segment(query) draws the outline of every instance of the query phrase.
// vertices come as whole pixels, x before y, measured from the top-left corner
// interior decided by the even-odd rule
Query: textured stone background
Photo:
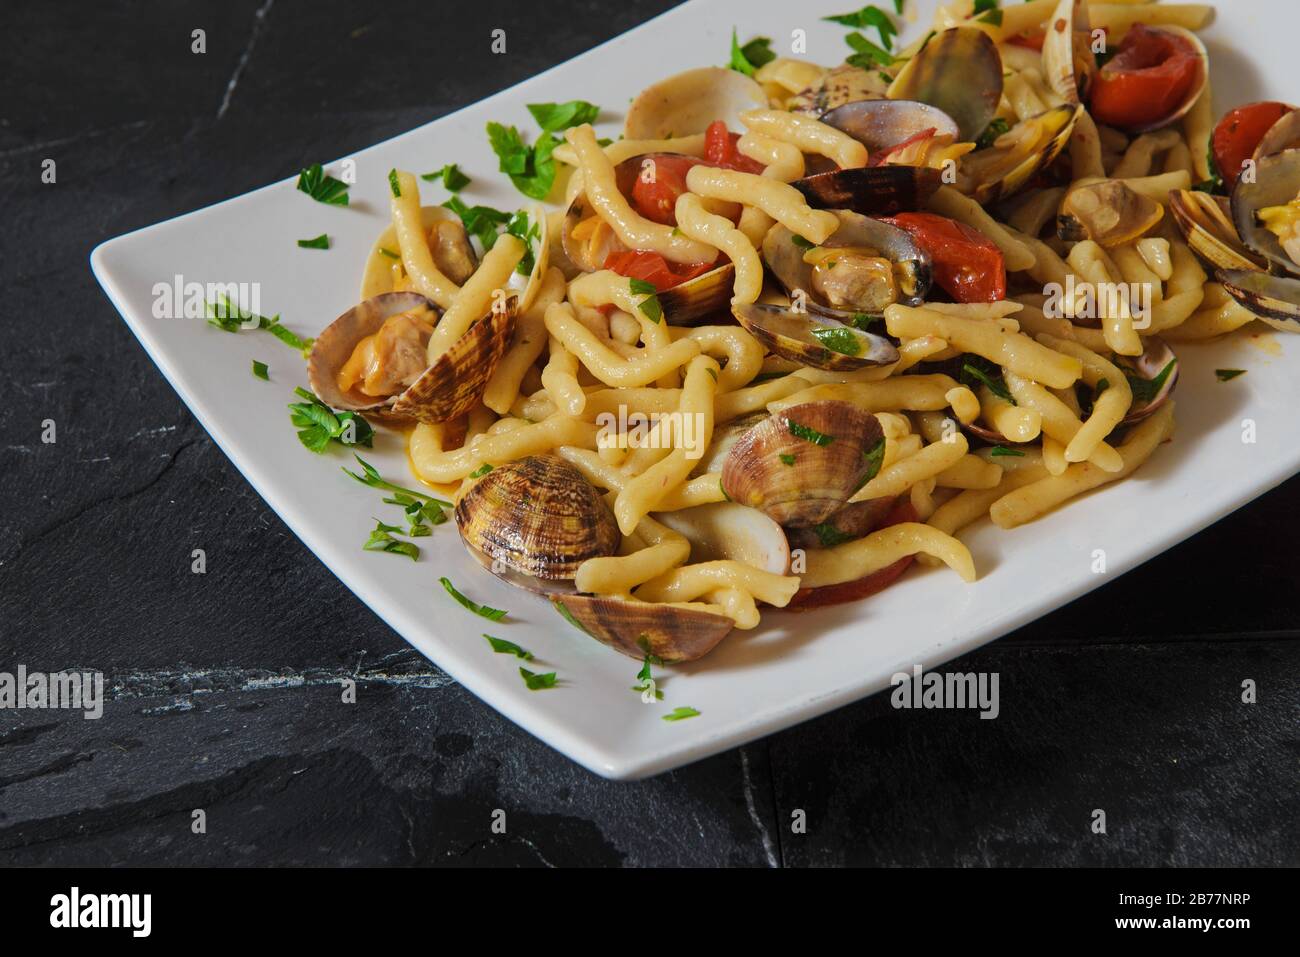
[[[291,536],[196,425],[97,288],[86,260],[96,242],[280,179],[317,158],[344,155],[504,88],[630,27],[671,4],[579,1],[351,4],[237,1],[90,5],[61,2],[11,5],[0,38],[0,294],[8,332],[0,361],[3,505],[0,515],[0,669],[102,668],[113,690],[101,722],[62,712],[0,712],[0,863],[319,864],[1270,864],[1300,863],[1298,777],[1300,482],[1293,481],[1138,571],[950,667],[1001,672],[1004,707],[997,722],[952,712],[898,713],[880,696],[750,746],[645,782],[619,785],[595,778],[509,724],[410,650]],[[512,31],[510,56],[490,56],[486,33],[500,24]],[[191,541],[211,543],[207,576],[189,574]],[[361,704],[340,709],[336,680],[357,677]],[[1110,833],[1089,835],[1089,813],[1105,807]],[[190,810],[207,809],[208,834],[190,834]],[[492,809],[508,811],[509,836],[491,834]],[[1242,706],[1239,684],[1256,679],[1261,702]],[[40,162],[58,161],[58,185],[41,185]],[[195,26],[208,32],[206,56],[188,52]],[[58,444],[41,444],[40,422],[57,420]],[[795,809],[807,812],[807,834],[790,832]]]

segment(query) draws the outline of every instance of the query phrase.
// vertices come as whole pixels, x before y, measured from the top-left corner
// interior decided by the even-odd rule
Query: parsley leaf
[[[779,456],[780,461],[787,466],[793,466],[796,462],[796,455],[787,453],[781,453]]]
[[[801,249],[808,250],[816,248],[814,243],[797,234],[792,234],[791,241],[795,246]]]
[[[527,688],[533,691],[554,688],[557,682],[557,676],[555,672],[540,674],[535,673],[520,666],[519,670]]]
[[[572,613],[564,603],[562,599],[556,596],[552,596],[551,599],[553,606],[557,611],[569,624],[586,634],[591,635],[591,633]]]
[[[851,357],[859,355],[861,351],[861,342],[851,329],[844,327],[827,326],[810,329],[811,334],[821,345],[830,350]]]
[[[493,470],[493,465],[486,463],[468,474],[468,478],[474,479],[482,477]]]
[[[962,359],[961,372],[959,378],[962,383],[973,388],[980,384],[984,385],[996,396],[1014,406],[1016,402],[1006,385],[999,368],[983,357],[968,353]]]
[[[888,49],[892,49],[894,39],[898,31],[889,15],[874,5],[869,5],[854,13],[822,17],[824,21],[834,22],[847,27],[857,29],[875,28],[878,32],[883,46]]]
[[[525,245],[525,253],[516,268],[516,272],[525,276],[531,275],[535,265],[535,247],[541,240],[540,223],[531,222],[527,212],[520,210],[512,216],[506,227],[506,232],[519,238]]]
[[[400,183],[397,171],[394,167],[388,173],[388,180],[393,197],[400,198],[401,193]]]
[[[297,434],[301,443],[312,452],[319,454],[324,452],[332,439],[346,446],[358,446],[371,447],[373,443],[373,430],[367,420],[353,411],[334,411],[312,393],[302,388],[296,388],[294,393],[306,401],[288,404],[292,424],[299,430]]]
[[[881,469],[885,455],[886,441],[883,435],[871,448],[863,452],[864,458],[868,464],[867,472],[861,484],[864,485],[872,479],[876,477]]]
[[[833,548],[849,540],[853,537],[846,534],[829,522],[825,522],[814,526],[812,530],[818,537],[822,548]]]
[[[428,174],[421,174],[421,179],[431,182],[441,179],[444,188],[453,193],[457,193],[470,185],[471,179],[460,170],[458,164],[449,164]]]
[[[835,437],[825,434],[815,429],[787,419],[786,425],[790,433],[797,437],[822,447],[828,446],[835,441]]]
[[[329,249],[330,245],[328,235],[324,233],[314,238],[297,240],[297,246],[301,248],[318,249]]]
[[[478,205],[468,207],[458,196],[454,196],[442,205],[459,216],[468,234],[479,239],[485,250],[490,250],[495,243],[498,236],[500,227],[510,222],[513,215],[490,207]]]
[[[846,58],[846,62],[854,66],[869,70],[879,66],[892,66],[896,60],[889,52],[874,44],[861,34],[857,32],[852,32],[845,37],[846,43],[857,52]]]
[[[385,552],[405,555],[414,561],[419,559],[420,549],[413,543],[392,538],[392,533],[400,533],[401,529],[395,526],[391,526],[376,520],[376,527],[363,547],[364,550]]]
[[[527,108],[544,132],[559,132],[572,127],[593,123],[597,120],[600,110],[598,106],[584,100],[575,100],[564,103],[550,103],[528,104]]]
[[[1245,374],[1247,370],[1241,369],[1215,369],[1216,378],[1221,382],[1226,382]]]
[[[256,360],[252,360],[252,372],[255,376],[264,380],[269,381],[269,369],[266,363]]]
[[[669,713],[661,717],[665,721],[674,722],[698,716],[702,713],[697,710],[688,706],[679,706]]]
[[[475,603],[456,589],[447,577],[441,577],[440,582],[451,597],[468,610],[490,620],[499,621],[506,617],[506,611]]]
[[[629,285],[631,292],[635,295],[643,295],[647,297],[639,303],[638,309],[653,322],[660,323],[662,316],[662,308],[657,295],[657,288],[648,281],[636,278],[629,278]]]
[[[379,247],[379,252],[384,256],[390,259],[396,260],[400,260],[401,258],[400,254],[385,247]]]
[[[1134,404],[1151,402],[1157,396],[1177,364],[1177,359],[1172,359],[1154,379],[1145,379],[1138,375],[1125,370],[1125,375],[1129,382],[1133,397]]]
[[[641,693],[648,704],[655,700],[662,700],[664,696],[662,691],[657,688],[657,684],[652,674],[651,667],[652,663],[662,664],[661,660],[651,654],[647,653],[643,661],[643,666],[636,676],[640,684],[632,686],[631,690]]]
[[[513,642],[483,633],[483,637],[488,641],[495,653],[502,654],[512,654],[523,660],[533,660],[534,656],[532,653]]]
[[[989,125],[977,139],[977,148],[984,149],[992,147],[997,139],[1011,129],[1007,120],[996,116]]]
[[[281,325],[279,316],[270,317],[260,316],[247,311],[236,305],[226,295],[222,295],[218,303],[206,302],[206,308],[209,324],[225,331],[234,333],[246,328],[259,328],[268,331],[278,339],[291,347],[299,350],[305,357],[314,343],[314,339],[304,339]]]
[[[1024,457],[1026,452],[1000,445],[999,445],[993,447],[990,452],[991,457]]]
[[[490,144],[499,161],[499,172],[506,173],[519,191],[534,199],[545,200],[549,194],[556,178],[556,164],[551,154],[560,141],[552,133],[543,133],[534,146],[528,147],[515,127],[489,121],[487,129]]]
[[[775,55],[770,48],[770,38],[758,37],[741,46],[739,42],[735,28],[733,28],[731,47],[731,56],[728,67],[747,76],[753,76],[756,70],[775,59]]]
[[[452,508],[451,503],[417,491],[392,484],[383,479],[375,468],[359,456],[354,453],[354,457],[363,469],[363,475],[359,475],[343,466],[342,471],[359,482],[370,487],[399,493],[408,497],[434,503],[442,508]]]
[[[297,182],[297,189],[306,193],[313,199],[326,204],[347,206],[349,202],[348,191],[349,185],[324,173],[321,164],[318,163],[301,170]]]

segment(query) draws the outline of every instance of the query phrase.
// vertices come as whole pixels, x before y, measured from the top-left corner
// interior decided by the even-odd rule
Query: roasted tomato
[[[1216,165],[1226,187],[1230,189],[1235,185],[1245,162],[1251,158],[1263,137],[1279,119],[1291,112],[1292,107],[1278,102],[1257,102],[1237,108],[1227,113],[1215,128],[1212,139],[1212,151]]]
[[[714,122],[707,128],[705,136],[705,159],[708,165],[747,173],[762,174],[766,167],[740,153],[737,146],[740,134],[729,132],[725,122],[720,120]]]
[[[687,191],[686,175],[691,167],[702,164],[701,160],[690,157],[660,156],[654,159],[653,171],[647,170],[638,175],[632,189],[632,200],[638,212],[649,220],[665,225],[676,226],[675,205],[678,198]]]
[[[623,251],[609,254],[603,267],[621,275],[646,281],[654,285],[658,292],[663,292],[713,269],[713,263],[682,265],[670,263],[660,254],[650,251]]]
[[[933,280],[957,302],[966,303],[1001,301],[1006,295],[1006,272],[1002,253],[995,244],[976,230],[961,223],[935,214],[920,212],[905,212],[883,220],[907,231],[912,237],[932,258]]]
[[[1156,123],[1176,112],[1191,92],[1199,73],[1198,54],[1190,42],[1171,33],[1135,24],[1124,37],[1116,54],[1099,71],[1091,92],[1090,107],[1092,115],[1098,122],[1121,128],[1138,128]]]
[[[908,556],[875,573],[854,581],[815,588],[799,589],[787,607],[800,610],[860,600],[880,592],[896,581],[911,565],[914,557]],[[881,523],[880,528],[903,523],[917,521],[918,516],[908,500],[902,499]]]

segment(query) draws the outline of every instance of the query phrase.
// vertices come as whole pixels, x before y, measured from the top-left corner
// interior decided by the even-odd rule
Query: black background
[[[897,712],[880,696],[743,748],[645,782],[619,785],[596,778],[522,732],[446,678],[361,605],[281,524],[198,427],[95,285],[86,257],[101,240],[238,194],[411,128],[557,64],[672,5],[585,0],[346,3],[241,0],[221,3],[9,4],[0,38],[0,296],[5,318],[0,415],[0,670],[90,668],[106,672],[111,697],[101,722],[58,711],[0,712],[0,864],[144,864],[881,865],[1279,865],[1300,861],[1298,777],[1300,482],[1294,480],[1136,572],[950,667],[1001,673],[1002,714],[995,722],[960,712]],[[339,706],[337,679],[358,678],[360,703]],[[510,55],[490,55],[488,32],[508,29]],[[207,575],[189,573],[193,547],[207,550]],[[1239,702],[1244,678],[1258,682],[1259,704]],[[207,30],[207,54],[190,54],[191,30]],[[1092,809],[1107,811],[1108,834],[1089,832]],[[207,834],[190,832],[192,809],[206,809]],[[41,184],[43,159],[57,160],[57,184]],[[40,442],[43,419],[56,420],[58,443]],[[807,834],[790,833],[793,811],[807,812]],[[496,808],[507,811],[507,835],[489,829]],[[658,75],[653,49],[634,68]]]

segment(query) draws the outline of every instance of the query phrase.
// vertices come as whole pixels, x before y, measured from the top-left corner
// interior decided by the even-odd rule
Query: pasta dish
[[[770,609],[802,609],[867,598],[918,565],[944,566],[968,583],[979,575],[961,533],[984,518],[1011,530],[1138,470],[1174,437],[1179,344],[1213,339],[1256,321],[1300,332],[1300,116],[1286,103],[1255,103],[1215,116],[1201,29],[1214,14],[1206,5],[1064,0],[961,0],[941,7],[925,36],[895,51],[895,20],[877,7],[830,18],[849,27],[847,61],[827,66],[733,37],[732,61],[656,80],[627,106],[619,138],[599,139],[592,103],[530,104],[542,131],[531,146],[516,128],[488,124],[503,174],[534,202],[510,213],[466,202],[468,178],[454,165],[422,178],[454,194],[441,205],[422,200],[418,173],[390,172],[391,221],[364,263],[360,301],[322,331],[310,350],[310,405],[403,431],[420,494],[363,475],[416,515],[444,506],[468,551],[491,573],[547,599],[580,631],[639,660],[692,661]],[[399,529],[381,525],[371,539],[390,552]],[[1233,388],[1188,380],[1184,389]]]

